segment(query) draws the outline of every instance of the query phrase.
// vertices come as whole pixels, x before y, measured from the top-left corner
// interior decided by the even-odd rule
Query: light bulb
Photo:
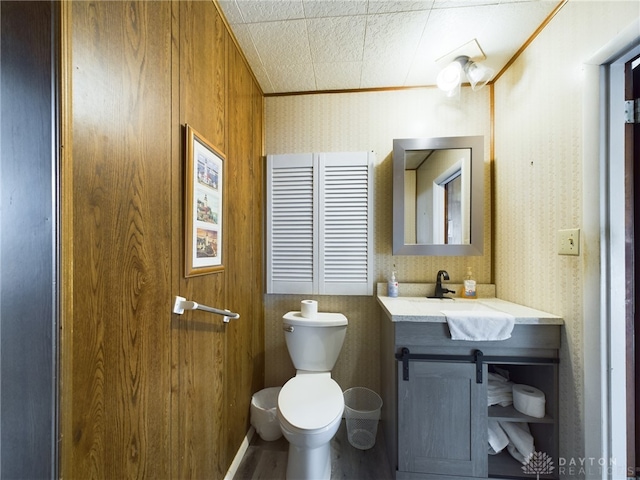
[[[437,87],[446,92],[449,97],[455,95],[456,91],[460,86],[462,73],[462,66],[458,61],[454,61],[439,72],[437,79]]]
[[[475,91],[480,89],[486,85],[493,75],[494,71],[490,68],[483,65],[480,65],[474,62],[469,61],[465,66],[464,69],[465,72],[473,90]]]

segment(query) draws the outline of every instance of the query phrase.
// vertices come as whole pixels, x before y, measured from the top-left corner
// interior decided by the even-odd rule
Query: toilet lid
[[[314,318],[309,318],[303,317],[301,311],[290,311],[283,316],[283,319],[292,325],[297,325],[313,327],[348,326],[348,320],[344,315],[340,313],[318,312]]]
[[[344,407],[344,399],[342,391],[338,384],[329,376],[309,374],[297,376],[291,379],[282,387],[278,399],[278,407],[282,416],[294,427],[305,430],[313,430],[325,427],[342,414]]]

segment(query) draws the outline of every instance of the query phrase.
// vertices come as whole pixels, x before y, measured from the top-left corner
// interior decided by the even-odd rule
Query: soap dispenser
[[[396,270],[392,271],[392,272],[391,276],[388,281],[388,296],[393,298],[398,297],[398,289],[399,291],[398,282],[396,276]]]
[[[471,267],[467,267],[467,274],[464,281],[463,298],[469,298],[473,299],[477,298],[476,282],[473,276]]]

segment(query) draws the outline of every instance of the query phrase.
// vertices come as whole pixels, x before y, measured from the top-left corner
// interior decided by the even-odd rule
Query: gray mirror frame
[[[484,223],[484,138],[480,136],[461,136],[457,137],[443,137],[400,139],[393,139],[393,255],[450,256],[477,256],[483,254]],[[441,149],[461,149],[470,147],[471,151],[471,243],[458,245],[422,244],[405,244],[404,239],[405,207],[404,202],[405,154],[406,150]]]

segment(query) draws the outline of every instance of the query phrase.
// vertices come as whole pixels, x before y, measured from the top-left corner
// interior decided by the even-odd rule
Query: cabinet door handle
[[[483,383],[483,352],[480,350],[475,350],[474,354],[476,369],[476,383],[480,384]]]

